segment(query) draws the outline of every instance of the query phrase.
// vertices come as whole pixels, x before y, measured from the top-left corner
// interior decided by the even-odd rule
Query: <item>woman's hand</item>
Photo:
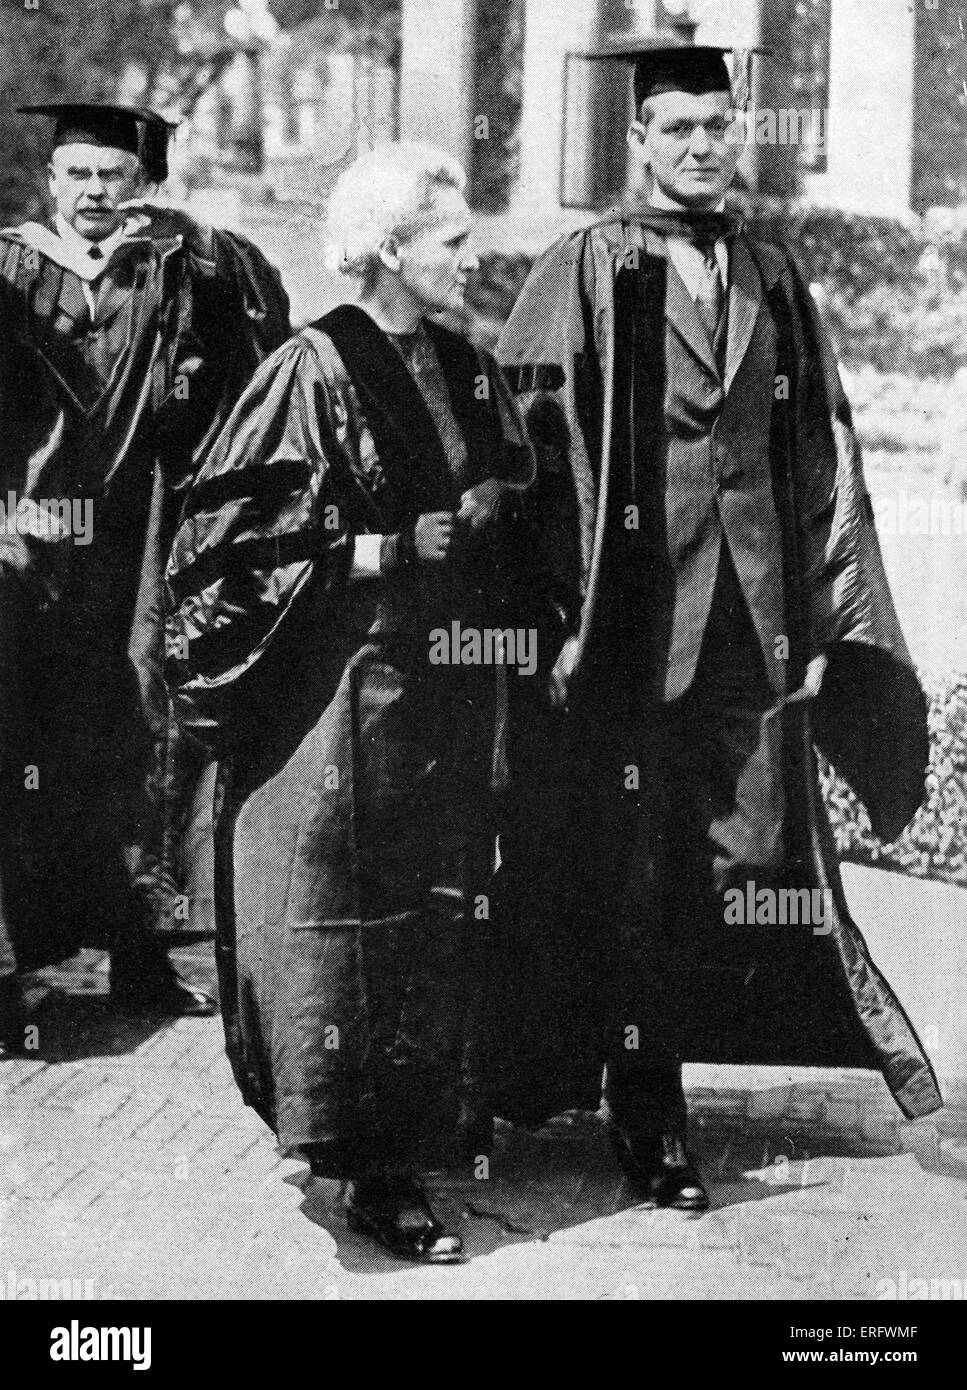
[[[415,524],[413,536],[416,557],[420,563],[439,563],[446,559],[452,543],[454,528],[454,514],[450,512],[436,512],[421,515]]]
[[[505,489],[505,485],[493,478],[489,478],[462,494],[460,508],[457,514],[457,520],[468,525],[473,532],[479,531],[493,519]]]

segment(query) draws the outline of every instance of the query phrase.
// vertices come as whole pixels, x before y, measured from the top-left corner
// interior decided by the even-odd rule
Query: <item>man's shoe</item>
[[[447,1232],[431,1211],[425,1193],[419,1183],[409,1177],[354,1184],[352,1194],[346,1205],[347,1224],[351,1230],[375,1240],[397,1259],[427,1264],[460,1264],[465,1260],[463,1244],[459,1236]]]
[[[662,1158],[661,1171],[656,1177],[653,1190],[657,1207],[668,1207],[685,1212],[698,1212],[707,1210],[710,1205],[709,1196],[691,1159],[686,1150],[683,1138],[677,1134],[662,1135]]]
[[[633,1140],[612,1125],[611,1134],[615,1151],[635,1195],[640,1198],[642,1205],[653,1208],[668,1208],[688,1212],[699,1212],[709,1209],[710,1200],[697,1171],[688,1154],[681,1136],[674,1133],[667,1133],[653,1139]]]
[[[120,1013],[164,1017],[207,1017],[217,1012],[217,1002],[205,992],[190,985],[172,969],[164,974],[147,980],[126,978],[119,980],[112,977],[109,998],[111,1007]]]

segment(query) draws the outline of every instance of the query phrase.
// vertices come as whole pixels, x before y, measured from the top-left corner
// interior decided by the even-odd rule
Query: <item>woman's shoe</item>
[[[433,1214],[422,1187],[413,1179],[399,1178],[354,1184],[352,1194],[346,1205],[347,1224],[351,1230],[375,1240],[398,1259],[427,1264],[456,1264],[465,1261],[463,1243],[459,1236],[447,1232]]]
[[[26,986],[18,975],[0,977],[0,1058],[23,1055],[26,1043],[26,1030],[33,1025],[39,1026],[43,1010],[65,998],[63,991],[54,987],[32,983]]]
[[[23,1049],[25,1032],[28,1021],[28,1011],[25,993],[20,978],[15,974],[0,978],[0,1046],[11,1055]]]

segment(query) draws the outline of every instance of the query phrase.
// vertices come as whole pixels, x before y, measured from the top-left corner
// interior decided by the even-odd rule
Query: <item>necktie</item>
[[[86,333],[90,327],[91,315],[84,291],[83,281],[71,271],[65,269],[62,273],[58,307],[75,322],[74,332],[78,334]]]
[[[92,245],[89,250],[88,253],[89,258],[93,260],[104,260],[104,252],[96,245]]]
[[[714,240],[696,239],[696,245],[703,255],[703,275],[696,300],[696,304],[709,335],[710,342],[715,343],[724,307],[725,300]]]

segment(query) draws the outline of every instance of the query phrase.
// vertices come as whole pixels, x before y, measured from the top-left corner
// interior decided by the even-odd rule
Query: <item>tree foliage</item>
[[[337,5],[327,6],[324,0],[269,0],[269,11],[283,30],[293,30],[312,22],[314,32],[336,51],[350,53],[395,68],[400,64],[401,0],[339,0]]]
[[[35,11],[6,5],[0,13],[0,88],[3,92],[0,127],[0,216],[4,223],[26,216],[36,216],[43,205],[49,130],[45,122],[18,116],[15,108],[22,103],[64,100],[76,97],[96,101],[116,100],[121,93],[165,107],[175,105],[188,110],[230,54],[223,22],[229,4],[220,0],[113,0],[110,5],[77,4],[75,0],[43,0]]]
[[[0,225],[39,215],[44,205],[49,129],[46,123],[15,114],[21,103],[79,98],[94,101],[133,100],[187,116],[235,52],[225,27],[225,13],[234,8],[233,0],[111,0],[110,5],[63,0],[40,0],[38,9],[26,10],[8,0],[0,9],[0,194]],[[400,42],[400,0],[341,0],[331,9],[321,0],[269,0],[267,9],[281,29],[293,30],[311,21],[324,46],[398,67]]]

